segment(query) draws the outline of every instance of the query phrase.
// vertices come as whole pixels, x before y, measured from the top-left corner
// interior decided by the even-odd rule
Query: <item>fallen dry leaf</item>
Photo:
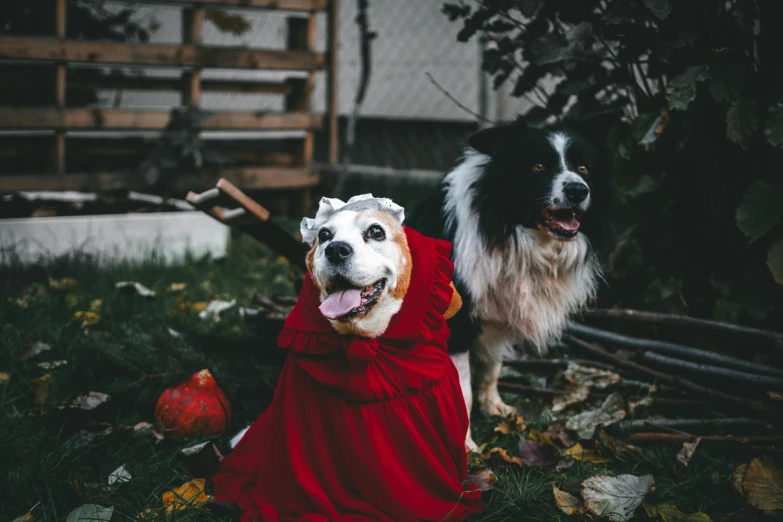
[[[526,426],[522,417],[517,415],[511,415],[500,422],[494,429],[493,431],[508,435],[517,434],[525,430]]]
[[[462,482],[462,487],[467,490],[473,486],[481,492],[492,491],[498,482],[497,476],[488,468],[480,468],[474,470],[468,474],[467,479]]]
[[[84,410],[93,410],[110,399],[109,395],[99,392],[91,391],[86,395],[80,396],[74,399],[71,407],[78,408]]]
[[[622,462],[636,458],[641,454],[641,448],[634,446],[613,438],[608,433],[604,428],[600,427],[595,430],[596,438],[601,449],[612,455],[618,460]]]
[[[23,356],[23,360],[26,360],[36,356],[44,352],[51,350],[52,346],[47,343],[40,341],[32,341]]]
[[[57,360],[53,361],[45,361],[37,363],[37,366],[42,369],[48,371],[68,364],[68,360]]]
[[[687,468],[702,438],[698,437],[695,441],[689,442],[683,442],[683,445],[681,449],[678,453],[676,457],[677,460],[682,466]]]
[[[236,305],[236,300],[228,301],[218,300],[214,300],[209,302],[205,309],[198,313],[201,319],[208,319],[210,318],[217,321],[220,320],[220,315],[224,312],[230,309]]]
[[[773,391],[769,391],[767,392],[770,398],[774,400],[778,400],[783,401],[783,394]]]
[[[532,440],[522,439],[520,442],[520,458],[525,465],[539,469],[544,472],[550,474],[559,472],[568,468],[573,464],[573,460],[564,460],[561,455],[560,450],[553,444],[543,444]]]
[[[52,389],[52,380],[50,374],[46,374],[29,382],[35,395],[36,402],[39,406],[45,404],[49,399]]]
[[[582,495],[589,512],[597,516],[603,516],[614,522],[626,522],[632,518],[636,509],[641,505],[647,493],[653,489],[655,481],[651,475],[646,475],[639,477],[632,475],[625,474],[612,477],[604,475],[591,477],[582,483]]]
[[[0,372],[0,385],[4,385],[8,383],[10,379],[10,377],[8,373],[4,372]]]
[[[74,322],[81,323],[81,327],[84,328],[97,324],[100,320],[100,315],[94,312],[84,311],[78,311],[73,314],[72,321]]]
[[[587,385],[577,385],[570,388],[562,395],[554,396],[553,401],[552,412],[556,413],[564,410],[569,406],[583,402],[588,398],[590,389]]]
[[[655,505],[643,504],[644,509],[649,517],[655,517],[659,516],[666,522],[712,522],[712,520],[707,514],[699,512],[700,513],[687,514],[683,513],[672,503],[665,503]]]
[[[568,430],[560,423],[554,423],[547,428],[547,429],[543,434],[554,442],[559,442],[562,446],[567,447],[573,446],[577,441],[573,433]]]
[[[182,301],[179,305],[180,311],[185,312],[200,312],[206,310],[208,304],[205,302],[198,302]]]
[[[739,464],[735,469],[732,475],[732,486],[739,495],[744,497],[745,493],[743,484],[745,475],[747,471],[748,464]]]
[[[34,518],[32,514],[32,510],[27,513],[23,515],[12,520],[11,522],[34,522]]]
[[[71,511],[67,517],[66,522],[84,522],[109,521],[113,514],[113,507],[105,507],[94,504],[85,504]]]
[[[595,428],[600,425],[606,426],[623,419],[626,415],[624,409],[625,405],[625,401],[619,393],[613,393],[608,396],[604,402],[598,409],[586,411],[573,416],[568,419],[565,424],[566,428],[576,431],[580,439],[588,439],[592,438]]]
[[[655,400],[653,396],[647,396],[638,401],[633,402],[629,402],[628,406],[629,412],[633,415],[637,414],[637,410],[641,409],[646,408],[654,404]]]
[[[108,483],[109,485],[126,483],[131,481],[132,475],[127,470],[123,464],[108,475]]]
[[[122,281],[115,283],[115,288],[121,292],[129,294],[135,294],[147,298],[153,298],[156,296],[156,292],[153,291],[141,284],[141,283],[129,281]]]
[[[556,447],[554,443],[550,437],[545,433],[535,430],[531,429],[528,434],[528,439],[537,443],[551,446]]]
[[[783,510],[783,473],[768,457],[754,458],[747,468],[742,483],[743,489],[747,494],[748,502],[753,506],[764,511],[772,511]]]
[[[140,422],[133,426],[134,433],[135,432],[136,432],[144,430],[151,430],[153,429],[153,425],[151,423],[147,422]]]
[[[89,309],[89,311],[93,313],[98,314],[100,313],[102,309],[103,301],[102,299],[95,299],[90,302]]]
[[[579,365],[575,363],[570,363],[564,374],[565,378],[571,383],[575,385],[580,385],[598,389],[603,389],[620,382],[621,378],[618,374],[608,371],[586,366]]]
[[[576,443],[575,445],[565,450],[563,452],[576,460],[597,464],[606,463],[612,460],[603,456],[598,450],[592,449],[584,449],[581,443]]]
[[[585,514],[587,510],[582,501],[577,497],[559,489],[553,484],[552,487],[556,506],[567,515]]]
[[[210,501],[209,497],[205,492],[205,479],[201,478],[197,478],[190,481],[177,488],[164,493],[162,497],[162,500],[167,513],[172,513],[175,509],[182,510],[200,505]]]
[[[175,293],[184,291],[187,287],[187,283],[171,283],[168,288],[169,292]]]
[[[49,288],[57,291],[75,288],[78,284],[77,280],[70,278],[65,278],[58,280],[49,277],[48,281],[49,283]]]
[[[213,442],[206,442],[183,449],[179,451],[178,456],[183,462],[186,469],[195,477],[211,477],[216,471],[223,457]]]
[[[504,464],[511,464],[518,465],[521,469],[524,465],[520,457],[512,457],[507,454],[507,450],[503,448],[493,448],[488,451],[481,454],[480,457],[483,461],[489,464],[501,465]]]

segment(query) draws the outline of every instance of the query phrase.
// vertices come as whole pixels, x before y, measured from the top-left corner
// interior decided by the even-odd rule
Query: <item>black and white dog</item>
[[[577,133],[531,128],[518,121],[481,130],[468,139],[469,147],[460,163],[445,178],[435,199],[429,201],[406,223],[425,234],[450,240],[454,243],[455,283],[464,301],[463,307],[451,321],[450,353],[459,372],[468,412],[472,409],[474,385],[479,405],[485,412],[494,415],[510,415],[516,410],[502,402],[497,385],[503,359],[512,353],[514,344],[525,343],[541,351],[560,336],[570,316],[594,296],[601,273],[598,251],[603,240],[610,194],[608,168],[599,152]],[[469,431],[465,442],[469,449],[477,449]]]

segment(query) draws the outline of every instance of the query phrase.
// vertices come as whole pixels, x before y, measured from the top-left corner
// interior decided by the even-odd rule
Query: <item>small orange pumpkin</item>
[[[227,399],[208,370],[204,368],[179,385],[165,390],[158,399],[155,410],[155,430],[167,436],[180,437],[192,437],[220,435],[224,432],[230,422],[231,416],[231,408]]]

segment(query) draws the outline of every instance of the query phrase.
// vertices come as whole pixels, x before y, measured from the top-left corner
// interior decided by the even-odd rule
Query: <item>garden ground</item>
[[[11,520],[32,510],[35,521],[64,520],[71,510],[87,503],[114,507],[113,520],[135,520],[144,512],[147,519],[221,520],[202,506],[164,514],[162,495],[194,478],[176,455],[179,450],[203,440],[157,439],[149,429],[133,430],[138,423],[153,422],[154,403],[162,391],[202,369],[209,369],[233,406],[233,417],[228,431],[215,442],[226,453],[229,436],[256,418],[270,401],[278,368],[270,362],[274,339],[256,339],[237,311],[238,306],[253,307],[253,294],[294,296],[288,263],[244,237],[233,241],[226,259],[190,259],[168,266],[153,256],[146,262],[99,269],[84,260],[59,260],[39,269],[7,268],[0,280],[0,372],[5,373],[0,389],[0,520]],[[713,520],[766,520],[732,490],[731,477],[736,465],[752,458],[728,448],[701,444],[687,469],[672,464],[679,447],[664,445],[649,447],[632,459],[595,464],[580,460],[564,471],[550,476],[530,466],[492,466],[499,480],[488,498],[488,509],[475,520],[588,521],[587,516],[567,516],[554,505],[552,485],[568,491],[577,491],[580,481],[595,475],[626,473],[654,476],[655,488],[644,501],[649,504],[672,502],[684,513],[706,512]],[[513,456],[519,455],[519,441],[547,428],[552,421],[549,399],[508,395],[507,401],[516,403],[528,429],[506,435],[493,430],[499,421],[477,415],[473,437],[488,448],[503,447]],[[198,311],[211,299],[237,300],[237,305],[218,320],[199,318]],[[89,413],[68,407],[76,397],[95,391],[110,395],[109,401]],[[116,291],[117,281],[137,281],[158,293],[154,299]],[[127,482],[108,485],[108,475],[122,464],[132,477]],[[38,341],[52,349],[26,357]],[[634,520],[647,520],[642,507]],[[171,329],[189,334],[183,338],[172,334]],[[92,312],[94,316],[83,314],[74,321],[75,312]],[[532,376],[519,376],[539,385]]]

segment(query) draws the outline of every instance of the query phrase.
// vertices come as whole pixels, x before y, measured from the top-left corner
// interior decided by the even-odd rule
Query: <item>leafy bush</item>
[[[489,42],[483,54],[483,69],[493,78],[494,88],[512,82],[514,96],[524,96],[535,105],[524,115],[531,123],[580,121],[595,135],[605,136],[612,153],[617,189],[616,247],[612,253],[604,304],[679,310],[715,318],[775,324],[783,315],[783,225],[783,73],[783,37],[776,26],[776,0],[695,0],[684,2],[661,0],[479,0],[443,3],[443,13],[462,24],[458,37],[463,42],[482,34]],[[544,89],[544,79],[555,80],[554,88]]]

